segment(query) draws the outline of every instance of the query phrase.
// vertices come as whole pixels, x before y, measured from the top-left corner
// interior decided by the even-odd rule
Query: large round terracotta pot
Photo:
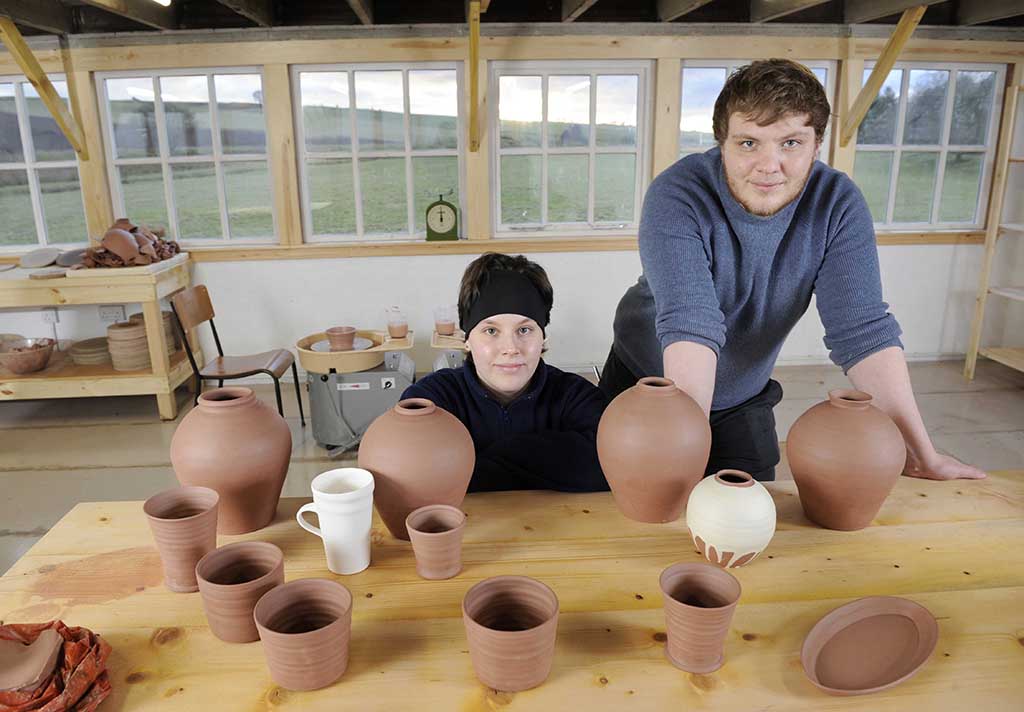
[[[276,411],[256,398],[251,388],[227,387],[205,392],[199,396],[198,405],[183,418],[172,439],[170,455],[175,474],[181,484],[205,486],[217,491],[220,496],[218,534],[239,534],[254,531],[270,524],[274,517],[289,464],[292,442],[288,425]]]
[[[829,392],[829,399],[810,408],[791,426],[786,443],[787,456],[806,517],[821,526],[838,530],[857,530],[868,526],[879,510],[904,468],[906,457],[905,442],[897,426],[886,414],[871,404],[872,396],[857,390],[834,390]]]
[[[710,451],[711,433],[708,419],[698,404],[667,378],[646,377],[614,399],[601,418],[597,435],[598,456],[616,503],[626,517],[645,522],[668,522],[678,519],[693,488],[703,477]]]
[[[427,399],[415,398],[400,401],[395,407],[378,417],[363,434],[358,453],[358,465],[374,474],[374,503],[381,517],[392,534],[399,539],[409,540],[405,519],[413,510],[428,504],[446,504],[458,508],[464,499],[475,464],[475,450],[470,434],[463,424],[450,413]]]

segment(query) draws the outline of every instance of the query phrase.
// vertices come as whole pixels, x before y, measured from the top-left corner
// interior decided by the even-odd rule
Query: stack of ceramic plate
[[[162,311],[163,324],[168,355],[171,355],[180,347],[176,322],[172,311]],[[144,324],[144,316],[142,312],[131,314],[128,322],[136,324]]]
[[[108,346],[114,370],[119,371],[132,371],[150,369],[151,365],[149,354],[149,348],[144,323],[120,322],[108,327],[107,332]]]
[[[75,342],[72,346],[69,353],[72,361],[77,365],[96,365],[110,363],[111,359],[111,355],[108,349],[108,339],[104,336]]]

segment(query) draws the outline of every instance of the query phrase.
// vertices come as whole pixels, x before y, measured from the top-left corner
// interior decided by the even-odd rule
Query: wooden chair
[[[281,349],[247,356],[225,356],[213,319],[215,315],[206,285],[197,285],[179,292],[171,298],[171,304],[180,328],[185,349],[196,378],[196,403],[204,380],[218,380],[218,387],[222,387],[225,380],[243,378],[259,373],[270,375],[274,381],[278,410],[284,417],[280,383],[280,378],[291,366],[301,423],[305,426],[298,376],[294,356],[289,350]],[[200,368],[187,338],[187,332],[208,321],[210,325],[219,356]]]

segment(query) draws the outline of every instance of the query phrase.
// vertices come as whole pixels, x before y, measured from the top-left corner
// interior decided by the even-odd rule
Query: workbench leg
[[[177,412],[176,402],[170,380],[170,365],[167,350],[167,344],[160,303],[154,292],[153,298],[142,303],[146,332],[153,375],[162,381],[161,386],[168,392],[156,394],[160,416],[164,420],[175,419]]]
[[[177,415],[177,402],[173,392],[169,394],[157,394],[156,396],[161,420],[174,420]]]

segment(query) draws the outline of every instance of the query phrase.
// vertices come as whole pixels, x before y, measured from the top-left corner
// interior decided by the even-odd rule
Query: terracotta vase
[[[668,522],[678,519],[693,488],[703,477],[710,451],[711,433],[708,419],[695,401],[677,388],[670,379],[646,377],[614,399],[601,418],[597,435],[598,456],[616,503],[625,517],[644,522]]]
[[[198,561],[209,552],[216,548],[219,497],[217,491],[204,487],[187,486],[167,490],[150,497],[143,505],[161,560],[164,572],[164,582],[169,590],[177,592],[193,592],[199,590],[195,572]]]
[[[415,557],[417,573],[424,579],[447,579],[456,576],[462,569],[461,553],[467,515],[458,508],[447,505],[426,505],[411,512],[406,519],[406,527],[410,536]]]
[[[400,401],[396,406],[376,419],[366,431],[359,446],[358,465],[372,473],[375,482],[374,503],[381,517],[392,534],[399,539],[409,540],[405,519],[411,511],[427,504],[446,504],[458,508],[464,499],[475,464],[475,451],[469,432],[457,418],[427,399],[415,398]]]
[[[557,597],[551,589],[540,581],[525,576],[497,576],[480,582],[469,589],[464,598],[462,608],[471,659],[477,678],[486,686],[499,691],[514,692],[533,688],[541,684],[549,675],[553,660],[559,607]]]
[[[348,588],[331,580],[307,578],[295,580],[270,590],[256,604],[254,616],[271,677],[278,685],[290,690],[314,690],[330,685],[344,674],[348,664],[353,600]]]
[[[253,616],[254,606],[266,592],[284,583],[283,554],[279,548],[271,543],[254,541],[233,543],[216,549],[205,555],[196,565],[196,576],[209,627],[216,637],[226,642],[243,643],[258,640],[259,636]]]
[[[720,568],[704,563],[679,563],[665,569],[660,576],[660,585],[664,598],[667,640],[666,655],[672,664],[691,673],[705,674],[717,670],[724,663],[724,645],[741,591],[740,584],[732,575]]]
[[[829,392],[829,399],[810,408],[791,426],[786,443],[787,456],[803,509],[808,519],[824,527],[839,530],[857,530],[868,526],[878,512],[903,470],[906,458],[906,446],[899,428],[886,414],[871,404],[872,396],[857,390],[834,390]]]
[[[292,443],[290,430],[284,419],[272,408],[256,398],[251,388],[228,387],[208,391],[199,396],[198,405],[183,418],[172,439],[170,457],[177,478],[183,485],[203,485],[215,489],[220,495],[218,532],[222,534],[242,534],[266,527],[274,518],[277,505],[288,469]]]
[[[355,327],[349,326],[330,327],[325,332],[328,338],[330,349],[332,351],[347,351],[353,349],[356,332]]]
[[[711,563],[727,568],[739,567],[750,562],[765,549],[774,535],[776,527],[776,509],[773,499],[765,487],[745,471],[726,469],[699,482],[690,494],[686,511],[686,522],[696,547]]]

